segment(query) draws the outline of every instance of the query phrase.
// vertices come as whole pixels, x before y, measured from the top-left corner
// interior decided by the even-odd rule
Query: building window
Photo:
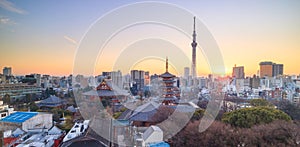
[[[2,118],[7,116],[6,113],[2,113],[1,115],[1,119]]]

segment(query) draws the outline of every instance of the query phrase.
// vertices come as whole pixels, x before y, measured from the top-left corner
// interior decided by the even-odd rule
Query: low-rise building
[[[58,147],[62,141],[63,138],[65,134],[65,132],[55,126],[51,127],[53,128],[47,129],[43,129],[42,131],[36,132],[29,132],[25,133],[24,131],[19,128],[18,128],[14,131],[8,135],[4,137],[4,146],[11,147],[9,146],[24,147],[34,147],[32,146],[39,147]],[[12,132],[11,130],[8,131]]]
[[[293,100],[292,100],[294,104],[297,104],[295,105],[300,104],[300,94],[299,93],[295,93],[293,96]]]
[[[40,107],[49,107],[51,108],[56,107],[60,107],[60,108],[64,106],[65,104],[66,106],[66,101],[61,99],[62,98],[57,97],[53,95],[49,96],[49,97],[45,99],[40,101],[37,105]]]
[[[14,112],[14,108],[11,108],[7,105],[3,104],[3,101],[0,101],[0,119],[5,118],[7,116],[8,116]]]
[[[14,130],[18,128],[20,128],[25,131],[27,132],[31,130],[38,129],[48,129],[52,127],[53,125],[52,116],[53,115],[48,113],[34,112],[16,112],[0,120],[0,131],[7,130]]]
[[[11,101],[14,101],[18,99],[21,99],[26,97],[26,94],[35,94],[40,95],[42,93],[42,89],[41,88],[36,86],[37,85],[30,85],[22,83],[17,83],[19,84],[0,84],[0,98],[2,98],[6,95],[9,95],[11,99]]]

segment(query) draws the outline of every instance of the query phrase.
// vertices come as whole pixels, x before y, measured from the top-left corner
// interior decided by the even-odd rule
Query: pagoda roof
[[[173,88],[175,86],[161,86],[161,88],[167,89],[168,88]]]
[[[163,82],[175,83],[174,82],[176,81],[168,79],[166,79],[168,80],[164,79],[163,78]]]
[[[164,73],[158,76],[163,78],[165,77],[166,78],[176,77],[176,76],[172,74],[167,71],[167,72]]]
[[[164,101],[165,100],[169,101],[170,100],[178,101],[178,99],[174,96],[172,97],[168,97],[160,98],[160,100]]]
[[[176,103],[180,102],[179,101],[177,97],[175,96],[171,96],[173,97],[163,97],[159,98],[159,101],[162,101],[160,102],[165,101],[174,101]]]
[[[174,91],[171,91],[167,92],[163,92],[163,94],[175,94],[175,92]]]

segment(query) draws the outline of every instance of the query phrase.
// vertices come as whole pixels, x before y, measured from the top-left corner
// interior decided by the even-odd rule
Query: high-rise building
[[[102,77],[98,77],[98,82],[102,82],[104,78],[105,79],[111,79],[111,80],[114,85],[112,86],[116,86],[121,89],[123,88],[123,85],[122,72],[119,70],[117,71],[105,72],[107,71],[102,72]]]
[[[184,67],[184,78],[187,79],[188,79],[190,72],[190,68],[188,67]]]
[[[12,75],[12,68],[10,67],[4,67],[3,70],[3,74],[4,76],[8,76]]]
[[[278,64],[268,61],[264,62],[260,62],[260,77],[265,77],[263,76],[272,77],[280,75],[283,75],[283,64]]]
[[[238,66],[237,68],[236,64],[233,68],[232,77],[236,78],[237,79],[244,79],[244,74],[245,76],[244,70],[244,66]]]
[[[193,40],[191,44],[192,48],[192,65],[191,70],[192,78],[195,78],[197,76],[196,61],[196,49],[197,45],[196,38],[195,23],[195,16],[194,18],[194,22],[193,33],[192,37],[193,35]]]
[[[126,90],[130,89],[130,83],[131,79],[130,74],[125,74],[127,75],[124,75],[122,79],[123,83],[123,89],[127,89]]]
[[[153,82],[154,80],[154,83],[157,79],[158,81],[159,75],[155,74],[153,75],[151,75],[150,78],[151,82]],[[151,83],[151,84],[152,84],[152,83]]]
[[[144,86],[144,82],[145,80],[144,78],[145,72],[141,70],[131,70],[131,80],[133,84],[136,84],[137,88],[138,91],[142,90]]]
[[[150,85],[150,75],[149,71],[146,71],[144,76],[145,82],[144,81],[145,85]]]
[[[110,72],[102,72],[102,76],[105,76],[109,78],[108,76],[110,76]]]
[[[123,87],[122,74],[120,70],[116,71],[109,72],[111,73],[109,75],[112,81],[115,85],[116,86],[120,88],[121,90]]]
[[[41,85],[41,74],[34,74],[34,76],[36,80],[36,84],[39,88]]]
[[[273,67],[273,72],[272,76],[275,77],[273,76],[283,75],[283,64],[275,64],[274,62]]]
[[[203,77],[199,79],[200,81],[199,86],[200,88],[207,87],[207,79]]]
[[[263,76],[272,77],[273,73],[273,63],[269,61],[265,61],[267,62],[260,62],[259,66],[260,64],[260,77],[265,77]]]

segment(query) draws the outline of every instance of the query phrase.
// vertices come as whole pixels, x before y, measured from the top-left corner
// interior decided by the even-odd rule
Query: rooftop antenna
[[[168,72],[168,57],[166,57],[166,72]]]

